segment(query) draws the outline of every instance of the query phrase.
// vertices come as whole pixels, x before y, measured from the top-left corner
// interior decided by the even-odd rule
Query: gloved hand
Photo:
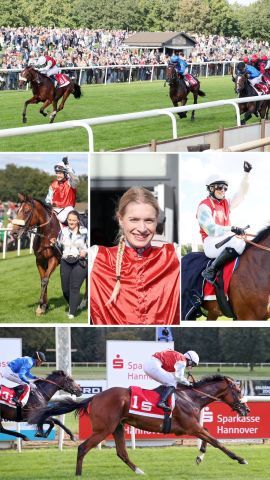
[[[250,172],[253,167],[252,166],[249,162],[245,161],[244,160],[244,165],[243,167],[245,172]]]
[[[68,157],[63,157],[62,162],[65,163],[63,164],[67,166],[68,165],[69,165]]]
[[[237,235],[243,235],[245,234],[245,230],[243,228],[237,227],[232,226],[231,229],[231,231]]]

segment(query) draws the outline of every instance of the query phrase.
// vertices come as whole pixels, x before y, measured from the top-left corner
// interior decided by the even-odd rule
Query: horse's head
[[[13,236],[19,238],[24,233],[31,227],[35,225],[34,210],[34,202],[32,198],[22,193],[19,193],[18,197],[21,204],[17,212],[17,217],[12,220],[13,227],[12,228],[12,232]]]
[[[38,75],[38,71],[35,70],[34,67],[30,66],[28,66],[20,73],[19,78],[19,88],[23,87],[27,82],[34,82]]]
[[[59,389],[63,390],[68,393],[69,393],[78,397],[82,395],[82,391],[80,386],[72,379],[72,377],[67,374],[63,371],[62,370],[58,370],[53,372],[45,379],[51,382],[53,382],[58,385]]]
[[[224,377],[224,382],[225,382],[223,395],[219,395],[219,398],[226,403],[236,412],[241,416],[246,416],[249,414],[250,410],[247,405],[242,394],[241,386],[238,385],[234,380],[229,377]]]
[[[247,82],[247,78],[246,74],[237,74],[235,77],[235,93],[239,94],[246,88]]]
[[[173,63],[169,63],[166,69],[166,73],[165,78],[166,76],[166,82],[168,82],[170,84],[176,81],[178,77],[176,68],[174,64]]]

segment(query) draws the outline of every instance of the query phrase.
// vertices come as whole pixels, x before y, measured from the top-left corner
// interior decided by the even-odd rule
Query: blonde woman
[[[90,267],[91,273],[90,296],[90,309],[92,323],[98,325],[164,325],[179,324],[180,320],[179,291],[179,260],[180,256],[179,247],[174,244],[165,244],[160,247],[153,247],[151,243],[156,231],[160,211],[157,200],[149,190],[141,187],[132,187],[121,197],[116,212],[116,217],[119,227],[118,245],[114,247],[94,246],[90,248]]]

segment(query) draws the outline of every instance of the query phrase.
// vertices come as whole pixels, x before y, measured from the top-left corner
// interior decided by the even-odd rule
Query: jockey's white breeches
[[[55,65],[55,66],[49,69],[43,68],[45,69],[40,69],[39,71],[43,74],[47,75],[49,78],[52,74],[53,75],[60,73],[60,69]]]
[[[207,257],[210,258],[217,258],[220,254],[223,251],[228,247],[234,248],[240,256],[242,254],[244,250],[246,245],[245,241],[235,236],[231,236],[233,237],[226,243],[220,247],[216,249],[215,245],[223,240],[229,236],[229,234],[227,233],[223,235],[218,237],[209,237],[211,236],[206,237],[203,243],[204,252]]]
[[[262,74],[257,77],[253,79],[250,79],[249,77],[249,81],[252,86],[254,86],[258,83],[262,81]]]
[[[25,385],[26,383],[19,377],[17,373],[13,372],[9,366],[6,366],[2,373],[3,378],[5,378],[10,381],[20,385]]]
[[[70,206],[69,206],[62,208],[54,207],[53,209],[56,214],[57,217],[60,223],[64,223],[66,221],[68,213],[73,210],[74,210],[74,207]]]
[[[168,372],[162,368],[162,365],[160,360],[152,356],[144,363],[143,368],[145,373],[151,378],[161,384],[167,386],[172,386],[176,387],[177,383],[174,373],[170,372]]]

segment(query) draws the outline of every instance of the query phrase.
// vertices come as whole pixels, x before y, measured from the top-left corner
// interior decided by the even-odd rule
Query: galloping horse
[[[28,402],[25,406],[18,409],[3,403],[0,403],[0,432],[27,440],[29,439],[24,434],[3,428],[2,420],[9,420],[19,422],[24,422],[28,420],[33,411],[39,407],[45,407],[48,402],[57,391],[62,390],[78,397],[82,395],[81,388],[75,383],[73,379],[62,371],[61,370],[55,371],[48,375],[46,379],[37,379],[35,382],[37,388],[31,391]],[[70,436],[71,440],[75,440],[71,431],[66,427],[57,419],[53,418],[48,419],[49,426],[48,430],[41,435],[46,438],[47,438],[55,424],[59,426]],[[36,436],[41,436],[38,432]]]
[[[129,388],[114,387],[92,397],[78,402],[71,400],[55,403],[52,407],[36,410],[29,422],[38,424],[38,429],[42,433],[42,426],[47,417],[75,411],[90,415],[92,427],[92,434],[78,448],[76,475],[81,475],[83,459],[87,452],[96,446],[110,434],[113,434],[116,446],[117,455],[137,474],[145,473],[130,461],[125,445],[124,427],[125,423],[144,430],[155,432],[162,432],[163,419],[137,415],[129,412],[131,393]],[[207,377],[195,383],[190,387],[179,385],[175,392],[175,407],[172,414],[171,432],[177,435],[190,435],[202,439],[200,451],[202,455],[196,459],[198,464],[202,461],[208,443],[222,451],[231,458],[241,464],[247,464],[245,460],[226,448],[213,437],[209,433],[200,423],[200,410],[215,400],[223,401],[241,416],[247,416],[250,410],[243,401],[241,390],[231,378],[218,375]]]
[[[252,117],[252,114],[256,116],[260,115],[260,119],[268,119],[268,115],[270,103],[269,101],[263,101],[263,95],[261,102],[251,102],[243,103],[239,104],[240,115],[244,114],[244,118],[241,120],[241,124],[245,125],[248,120]],[[252,86],[249,82],[246,74],[240,74],[242,75],[237,75],[232,79],[235,83],[235,91],[239,96],[241,98],[252,96],[258,96],[258,95]]]
[[[181,102],[181,106],[186,105],[188,95],[191,91],[193,95],[193,104],[197,104],[198,96],[204,97],[205,93],[200,89],[200,83],[197,79],[197,84],[193,87],[188,87],[185,82],[183,78],[179,78],[178,73],[176,69],[174,64],[169,64],[166,69],[166,81],[170,87],[170,97],[174,107],[178,107],[178,102]],[[186,118],[188,113],[184,112],[179,112],[178,114],[180,118]],[[194,121],[195,117],[195,112],[193,109],[191,116],[191,121]]]
[[[241,256],[239,266],[233,274],[230,284],[228,293],[229,299],[237,320],[266,320],[270,318],[270,305],[269,301],[270,289],[270,225],[268,227],[259,232],[252,242],[243,237],[248,244],[245,250]],[[203,306],[208,312],[207,320],[216,320],[222,313],[216,301],[204,301]]]
[[[71,92],[76,99],[81,97],[81,87],[65,75],[69,83],[66,85],[60,86],[57,88],[54,87],[54,81],[49,78],[45,75],[34,69],[33,67],[29,66],[22,71],[20,75],[20,86],[26,82],[30,82],[33,94],[33,97],[25,102],[23,112],[23,123],[27,123],[26,110],[28,105],[43,102],[43,106],[39,109],[41,114],[46,117],[49,114],[43,110],[53,103],[53,111],[50,117],[50,123],[53,123],[57,113],[64,108],[64,105]],[[57,108],[57,103],[62,98],[61,104]]]
[[[22,194],[18,194],[21,205],[17,213],[17,218],[13,220],[13,225],[12,234],[16,237],[20,237],[23,233],[32,232],[36,228],[34,243],[33,247],[36,258],[36,264],[40,275],[41,283],[41,292],[39,301],[39,305],[36,311],[36,315],[41,315],[45,313],[48,307],[47,290],[50,277],[59,263],[61,258],[61,252],[51,245],[50,239],[57,238],[60,228],[60,224],[54,212],[51,207],[40,200],[34,199],[29,196]]]

